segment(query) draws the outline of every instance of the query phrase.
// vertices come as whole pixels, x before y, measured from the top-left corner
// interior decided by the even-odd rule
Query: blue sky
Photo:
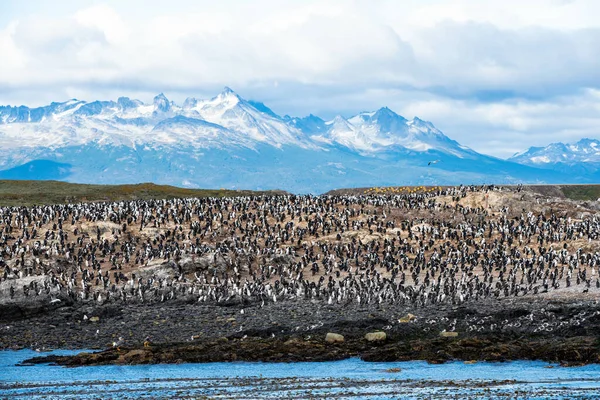
[[[76,97],[83,100],[112,99],[125,95],[147,101],[160,91],[180,104],[187,96],[210,97],[228,85],[245,98],[263,101],[279,114],[300,115],[315,114],[328,118],[387,106],[408,118],[415,116],[431,121],[447,135],[476,150],[504,158],[530,146],[559,141],[573,142],[583,137],[600,138],[600,13],[600,2],[593,0],[456,0],[282,1],[278,0],[240,1],[75,1],[0,1],[0,104],[35,106]]]

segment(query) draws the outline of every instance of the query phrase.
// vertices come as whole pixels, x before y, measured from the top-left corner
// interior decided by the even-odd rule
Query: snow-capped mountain
[[[235,93],[227,86],[224,91],[217,96],[209,100],[199,100],[189,97],[185,102],[183,112],[186,116],[203,120],[223,126],[233,132],[240,132],[247,138],[256,142],[267,143],[277,147],[285,145],[295,145],[305,148],[312,147],[311,143],[299,129],[291,127],[283,120],[276,115],[258,109]]]
[[[450,139],[437,129],[429,122],[423,121],[416,117],[409,121],[388,108],[384,107],[374,112],[364,112],[350,118],[346,119],[338,115],[331,121],[325,122],[326,130],[322,133],[311,137],[317,141],[330,144],[336,143],[364,154],[373,154],[391,147],[402,147],[406,149],[421,152],[431,150],[435,150],[462,158],[477,155],[471,150]]]
[[[0,145],[9,148],[17,148],[41,143],[40,136],[44,137],[43,143],[45,147],[56,148],[69,145],[79,145],[95,142],[106,144],[135,146],[147,143],[169,144],[180,143],[197,147],[238,145],[252,148],[256,143],[267,143],[274,146],[293,145],[305,148],[313,146],[301,131],[286,124],[281,118],[277,118],[260,111],[242,99],[229,88],[210,100],[187,99],[182,107],[171,102],[162,93],[156,96],[152,104],[147,104],[124,97],[116,101],[96,101],[89,103],[73,100],[63,103],[53,103],[49,106],[33,109],[25,107],[0,107]]]
[[[313,115],[304,118],[280,117],[263,104],[244,100],[229,88],[225,88],[223,92],[211,99],[205,100],[188,98],[181,107],[170,101],[161,93],[155,97],[152,104],[145,104],[138,100],[121,97],[116,101],[95,101],[90,103],[74,100],[33,109],[25,107],[0,107],[0,143],[7,148],[16,148],[35,145],[43,135],[43,146],[53,148],[97,142],[103,144],[120,144],[132,146],[148,143],[170,144],[181,143],[198,147],[227,147],[232,145],[252,148],[259,144],[267,144],[279,148],[286,145],[317,149],[336,144],[364,153],[374,154],[388,147],[397,146],[416,151],[438,150],[461,157],[475,153],[445,136],[430,123],[416,118],[410,121],[385,107],[375,112],[361,113],[348,119],[339,116],[327,122]]]
[[[570,144],[558,143],[553,143],[545,147],[532,147],[524,152],[516,154],[508,160],[521,164],[558,172],[567,175],[570,179],[566,182],[576,182],[585,181],[597,183],[600,179],[600,141],[593,139],[584,138],[575,143]]]
[[[585,163],[600,163],[600,141],[593,139],[584,138],[577,142],[571,144],[557,143],[553,143],[545,147],[532,147],[524,152],[515,154],[510,160],[524,164],[540,166],[548,165],[556,163],[570,164]]]
[[[430,123],[416,118],[409,120],[384,107],[374,112],[364,112],[349,118],[338,116],[328,122],[312,114],[307,117],[279,116],[263,103],[246,100],[227,87],[223,92],[210,99],[189,98],[180,106],[161,93],[148,104],[124,96],[112,101],[80,101],[75,99],[38,108],[0,106],[0,145],[4,151],[0,155],[0,177],[31,179],[58,179],[76,182],[123,183],[151,181],[183,186],[261,189],[278,188],[296,192],[322,192],[336,187],[413,184],[504,183],[562,181],[565,177],[557,173],[524,166],[480,154],[447,137]]]

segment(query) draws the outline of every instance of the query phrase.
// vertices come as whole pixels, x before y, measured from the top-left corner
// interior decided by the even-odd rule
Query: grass
[[[281,191],[245,191],[218,189],[193,189],[147,183],[124,185],[104,185],[78,184],[56,181],[30,181],[0,180],[0,206],[27,206],[43,204],[55,204],[85,202],[130,200],[139,199],[146,200],[191,197],[231,197],[249,195],[272,195],[285,193]]]
[[[597,200],[600,196],[600,185],[565,185],[561,187],[562,191],[567,198],[575,200]]]
[[[217,189],[193,189],[147,183],[123,185],[106,185],[76,184],[58,181],[34,181],[0,180],[0,206],[27,206],[43,204],[55,204],[85,202],[130,200],[139,199],[145,200],[193,197],[230,197],[250,195],[272,195],[286,193],[282,191],[248,191]],[[536,191],[544,192],[550,189],[557,195],[556,190],[561,191],[565,197],[575,200],[595,200],[600,198],[600,185],[535,185]],[[345,193],[364,193],[366,189],[343,189],[330,192],[338,194]]]

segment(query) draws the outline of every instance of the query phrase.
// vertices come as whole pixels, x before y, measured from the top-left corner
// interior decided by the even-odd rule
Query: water
[[[245,399],[330,398],[348,399],[445,398],[510,398],[547,399],[600,398],[600,365],[566,368],[542,362],[481,363],[469,364],[457,362],[431,366],[425,362],[369,363],[354,359],[335,362],[309,363],[226,363],[133,366],[108,366],[69,368],[45,365],[27,366],[15,366],[21,361],[41,354],[28,350],[16,351],[0,351],[0,398],[32,399],[97,398],[135,399],[140,398],[203,398]],[[49,354],[68,354],[73,352],[57,351]]]

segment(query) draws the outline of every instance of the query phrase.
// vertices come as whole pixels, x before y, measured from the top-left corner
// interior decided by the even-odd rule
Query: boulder
[[[326,336],[325,341],[328,343],[340,343],[344,342],[344,336],[334,333],[327,333]]]
[[[225,256],[219,252],[215,251],[211,251],[201,256],[183,256],[177,263],[181,268],[184,273],[202,272],[207,271],[211,272],[215,270],[218,272],[226,272],[229,259],[228,256]]]
[[[50,295],[57,295],[58,291],[55,286],[51,284],[51,280],[48,275],[26,276],[28,277],[18,278],[14,275],[14,279],[8,279],[0,282],[0,305],[14,303],[27,307],[31,305],[39,305],[36,303],[47,303],[49,297],[44,290],[41,296],[35,296],[32,289],[29,296],[25,296],[23,286],[29,286],[33,283],[43,287],[46,282],[50,287]],[[11,286],[13,289],[13,295],[11,298],[10,291]]]
[[[71,305],[73,301],[60,292],[56,285],[51,284],[51,280],[49,276],[45,275],[29,276],[21,278],[9,278],[0,282],[0,321],[6,321],[27,318],[34,315],[46,313],[52,310]],[[33,290],[29,290],[29,295],[26,295],[23,286],[29,286],[36,283],[43,288],[45,283],[49,285],[50,292],[48,293],[44,289],[39,295],[35,295]],[[11,287],[13,287],[13,294],[11,297]]]
[[[140,349],[136,349],[138,350],[132,350],[123,355],[122,358],[125,363],[139,363],[144,359],[147,354],[145,350]]]
[[[407,315],[399,319],[398,322],[403,323],[408,323],[416,319],[417,317],[414,315],[410,313],[407,314]]]
[[[386,333],[381,331],[376,331],[378,332],[370,332],[365,335],[365,339],[369,342],[372,342],[385,341],[387,337]]]
[[[443,337],[449,338],[456,337],[458,336],[458,332],[452,332],[442,331],[441,333],[440,331],[440,336]]]
[[[155,260],[151,261],[145,266],[140,268],[136,271],[136,275],[144,279],[147,279],[151,277],[154,277],[158,279],[171,279],[178,275],[176,264],[172,261],[165,262],[161,259]]]

